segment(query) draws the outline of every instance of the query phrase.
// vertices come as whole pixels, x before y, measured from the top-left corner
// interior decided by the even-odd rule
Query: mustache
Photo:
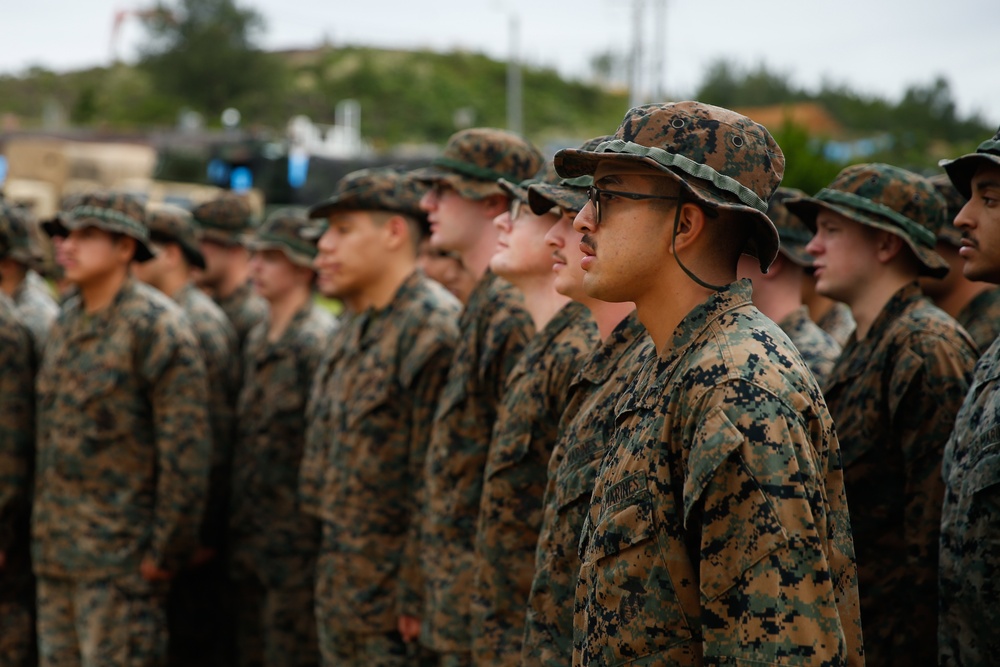
[[[596,251],[596,241],[592,236],[588,234],[584,234],[580,242],[585,245],[591,249],[591,250]]]

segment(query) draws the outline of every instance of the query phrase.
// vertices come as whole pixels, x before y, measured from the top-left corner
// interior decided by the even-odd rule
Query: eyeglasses
[[[509,210],[509,214],[511,222],[517,220],[528,204],[527,202],[514,196],[511,199]],[[552,215],[557,218],[561,218],[563,214],[563,210],[559,206],[554,206],[543,215]]]
[[[595,221],[599,224],[601,220],[601,207],[600,203],[601,197],[616,196],[638,201],[650,199],[665,200],[678,200],[679,196],[666,196],[626,192],[603,189],[592,185],[588,190],[588,197],[595,210]]]

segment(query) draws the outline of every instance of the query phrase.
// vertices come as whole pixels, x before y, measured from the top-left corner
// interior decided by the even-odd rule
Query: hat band
[[[686,157],[658,148],[645,146],[631,142],[616,139],[599,144],[595,152],[602,153],[606,152],[632,155],[649,158],[665,167],[675,167],[691,176],[711,182],[716,188],[736,195],[741,202],[765,214],[767,210],[767,204],[754,192],[734,179],[720,173],[710,166],[696,162]]]
[[[88,206],[80,206],[73,208],[70,212],[70,216],[75,219],[84,218],[94,218],[106,222],[116,223],[124,226],[129,229],[143,241],[148,240],[148,233],[143,224],[131,217],[114,210],[100,207]]]
[[[804,231],[796,229],[786,229],[778,227],[778,231],[779,239],[781,243],[787,242],[795,244],[800,244],[804,245],[809,243],[812,238],[812,234],[807,231]]]
[[[195,222],[202,227],[209,229],[233,234],[237,234],[249,229],[249,225],[245,223],[238,228],[232,228],[198,216],[192,216]]]
[[[293,251],[307,256],[313,259],[317,253],[316,246],[310,243],[301,240],[288,238],[266,233],[257,233],[253,239],[255,241],[286,247]]]
[[[936,242],[935,234],[911,219],[886,206],[855,194],[832,189],[824,188],[815,196],[816,200],[847,206],[885,217],[894,222],[914,240],[929,249],[934,249]]]
[[[1000,139],[995,138],[985,141],[979,145],[976,152],[979,153],[991,153],[993,154],[1000,153]]]
[[[559,184],[561,186],[579,188],[588,188],[592,186],[594,182],[592,175],[585,175],[569,179],[562,179]]]
[[[444,157],[439,157],[431,161],[432,166],[441,167],[454,171],[462,175],[481,180],[490,181],[496,181],[501,179],[505,179],[515,183],[520,181],[517,175],[508,174],[499,172],[462,161]]]

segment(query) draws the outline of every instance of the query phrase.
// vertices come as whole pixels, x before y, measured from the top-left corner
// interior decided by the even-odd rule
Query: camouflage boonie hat
[[[788,201],[785,205],[815,231],[817,214],[821,208],[835,212],[859,223],[893,233],[905,241],[921,263],[921,274],[939,278],[947,274],[949,266],[946,260],[935,252],[936,236],[944,219],[945,203],[928,179],[912,172],[890,165],[876,163],[853,165],[842,170],[832,183],[814,196]]]
[[[428,230],[426,214],[419,206],[419,202],[428,189],[427,184],[414,178],[411,173],[396,168],[386,167],[359,170],[348,174],[339,180],[333,194],[330,198],[311,207],[308,212],[308,218],[325,218],[334,212],[347,210],[396,212],[409,216],[417,220],[423,230]],[[315,226],[303,232],[308,236],[312,234],[321,235],[324,228]]]
[[[944,219],[937,236],[938,241],[948,243],[956,248],[961,247],[962,233],[953,223],[961,210],[967,202],[946,174],[937,174],[929,178],[940,196],[944,199],[946,206]]]
[[[967,154],[952,160],[941,160],[938,165],[943,167],[951,180],[962,196],[967,199],[971,198],[971,180],[977,169],[983,164],[991,164],[1000,167],[1000,128],[994,137],[980,144],[975,153]]]
[[[90,226],[112,233],[118,233],[128,236],[137,242],[133,260],[137,262],[144,262],[152,258],[154,254],[149,246],[149,234],[145,222],[145,208],[141,201],[134,196],[127,193],[95,191],[79,195],[76,200],[71,202],[72,208],[45,222],[42,227],[49,236],[67,236],[69,231],[80,229]]]
[[[528,189],[531,185],[538,184],[554,184],[558,183],[560,179],[554,168],[553,163],[549,162],[543,165],[537,173],[533,176],[516,183],[506,179],[499,179],[498,184],[503,192],[507,194],[509,197],[518,199],[523,202],[528,203]]]
[[[191,213],[199,231],[199,239],[232,246],[243,244],[246,233],[252,230],[252,209],[246,197],[233,192],[226,192],[218,197],[194,208]]]
[[[528,202],[533,212],[537,215],[542,215],[557,206],[565,212],[580,212],[588,201],[588,190],[593,184],[593,175],[585,175],[574,178],[560,178],[556,184],[542,183],[533,184],[528,187]],[[602,143],[612,140],[614,137],[607,135],[592,139],[580,146],[578,150],[585,151],[593,151]]]
[[[513,133],[491,128],[474,128],[458,132],[449,139],[441,156],[432,160],[431,166],[413,171],[413,177],[420,181],[431,183],[443,182],[454,189],[463,197],[476,200],[502,193],[498,182],[501,178],[516,184],[537,174],[544,160],[538,150],[525,139]]]
[[[206,269],[204,256],[199,247],[196,227],[191,213],[180,207],[168,204],[152,204],[147,207],[146,221],[152,243],[165,242],[176,243],[181,249],[188,263],[200,269]]]
[[[35,223],[30,214],[26,209],[8,204],[0,201],[0,259],[9,258],[21,264],[31,268],[37,268],[42,262],[44,258],[44,252],[35,233],[34,227]]]
[[[784,172],[784,156],[771,135],[764,127],[733,111],[693,101],[647,105],[633,108],[627,112],[613,140],[602,143],[592,151],[569,149],[559,151],[554,158],[557,171],[566,178],[593,175],[601,162],[615,161],[647,166],[671,176],[681,187],[682,192],[711,208],[726,210],[746,215],[754,223],[754,231],[743,251],[759,259],[762,272],[766,270],[776,255],[779,243],[776,229],[766,213],[768,200],[780,183]]]
[[[275,210],[246,240],[246,246],[252,251],[273,249],[282,251],[292,263],[311,269],[317,250],[316,244],[303,238],[303,230],[315,226],[301,210],[289,208]]]
[[[814,235],[801,219],[787,208],[785,202],[792,199],[802,198],[806,196],[805,192],[798,189],[779,187],[772,196],[769,202],[767,214],[777,229],[780,243],[779,251],[796,264],[803,267],[812,267],[814,258],[804,249]]]

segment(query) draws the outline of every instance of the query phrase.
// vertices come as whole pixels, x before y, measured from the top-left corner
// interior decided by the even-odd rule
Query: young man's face
[[[575,218],[574,228],[583,235],[581,243],[583,255],[581,266],[585,272],[584,287],[590,297],[611,302],[636,301],[649,286],[655,283],[666,263],[672,261],[669,251],[673,209],[655,200],[635,200],[606,194],[600,196],[600,221],[593,203],[588,203]],[[595,186],[600,189],[641,194],[658,194],[657,187],[665,179],[643,169],[611,162],[599,163],[595,176]]]
[[[549,213],[539,216],[534,214],[526,203],[514,198],[510,208],[494,218],[494,225],[498,231],[497,248],[490,262],[490,268],[498,275],[515,283],[521,278],[532,276],[551,276],[552,266],[551,252],[545,241],[546,234],[557,219],[555,213]]]
[[[277,302],[294,290],[304,285],[308,285],[311,279],[310,271],[290,261],[283,251],[275,249],[263,249],[252,253],[248,264],[249,274],[256,292],[269,302]]]
[[[320,292],[330,298],[349,299],[358,295],[381,275],[384,264],[383,245],[384,227],[375,223],[370,212],[360,211],[334,212],[328,219],[329,226],[318,242],[318,253],[313,263],[317,273],[317,285]]]
[[[206,268],[196,273],[196,282],[201,287],[213,289],[224,281],[229,268],[233,248],[210,240],[201,240],[199,245],[205,260]]]
[[[458,298],[464,302],[468,293],[475,284],[475,280],[461,262],[454,254],[432,247],[429,239],[425,239],[421,242],[417,260],[418,266],[429,278],[439,283]],[[468,284],[469,289],[465,290]]]
[[[1000,284],[1000,166],[989,165],[978,168],[971,182],[971,198],[961,210],[953,223],[962,231],[963,241],[959,253],[965,262],[963,272],[969,280],[982,281]]]
[[[547,232],[545,240],[551,253],[552,269],[556,273],[554,285],[557,292],[576,301],[581,301],[587,298],[583,288],[584,280],[586,274],[581,265],[584,254],[580,247],[583,234],[575,229],[573,225],[576,212],[567,212]]]
[[[131,253],[122,247],[126,241],[96,227],[89,226],[70,231],[61,244],[59,254],[64,270],[65,279],[80,286],[84,286],[101,280],[121,269],[126,268],[131,259]]]
[[[814,275],[817,293],[850,304],[865,292],[873,267],[878,264],[877,241],[869,228],[834,212],[821,210],[816,217],[817,231],[805,249],[814,257]]]
[[[483,202],[476,200],[466,199],[444,182],[438,182],[421,199],[420,208],[426,212],[431,232],[431,244],[436,248],[460,253],[474,246],[481,233],[480,220],[483,215]]]

